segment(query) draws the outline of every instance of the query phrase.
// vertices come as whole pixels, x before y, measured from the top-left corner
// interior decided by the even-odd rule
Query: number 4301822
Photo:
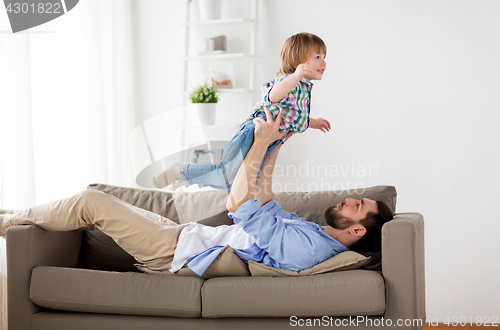
[[[447,317],[444,324],[448,326],[458,326],[458,325],[462,326],[471,325],[469,326],[497,327],[499,326],[498,321],[498,317],[496,316],[491,317],[487,316],[483,317],[479,316],[475,317],[476,318],[470,317],[468,318],[464,316],[459,317],[455,316],[451,317]]]
[[[9,13],[19,14],[20,13],[25,13],[23,14],[29,13],[50,14],[62,14],[62,8],[60,3],[37,3],[39,4],[31,3],[32,4],[24,3],[9,3],[6,8],[6,11]]]

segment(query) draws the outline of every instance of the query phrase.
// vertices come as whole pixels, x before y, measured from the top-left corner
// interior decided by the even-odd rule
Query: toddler
[[[280,131],[290,131],[285,137],[272,143],[268,147],[266,154],[273,150],[279,143],[284,143],[290,133],[303,133],[308,127],[326,132],[330,130],[330,124],[327,120],[320,118],[316,119],[309,117],[312,85],[311,80],[321,80],[326,68],[326,45],[318,36],[308,33],[299,33],[286,40],[281,51],[281,62],[279,74],[270,82],[263,85],[262,92],[262,99],[254,108],[250,117],[239,126],[235,135],[230,142],[221,162],[217,164],[175,164],[153,178],[153,184],[158,188],[163,188],[167,186],[174,190],[182,185],[189,186],[196,183],[201,187],[208,186],[219,189],[230,190],[235,176],[253,142],[255,125],[253,121],[257,116],[266,119],[264,108],[268,108],[274,119],[281,114]]]

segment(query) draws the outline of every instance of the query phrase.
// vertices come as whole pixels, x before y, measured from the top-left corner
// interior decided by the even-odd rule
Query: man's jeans
[[[219,164],[192,164],[180,165],[180,176],[186,186],[197,184],[201,187],[207,186],[218,189],[226,190],[230,190],[235,177],[238,171],[253,143],[255,126],[253,122],[254,117],[250,117],[238,127],[236,134],[231,140],[227,148],[224,152],[223,158]],[[276,140],[268,146],[266,154],[272,151],[282,140]],[[264,113],[259,113],[258,116],[266,118]]]

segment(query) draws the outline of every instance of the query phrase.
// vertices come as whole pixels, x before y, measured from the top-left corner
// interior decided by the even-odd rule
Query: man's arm
[[[272,182],[272,178],[275,164],[279,150],[282,144],[281,143],[277,146],[264,158],[260,172],[256,180],[256,184],[255,199],[258,200],[261,206],[267,203],[273,199]]]
[[[254,118],[255,127],[253,144],[246,156],[235,177],[229,197],[225,207],[231,212],[235,212],[240,205],[250,199],[255,199],[257,174],[259,167],[269,145],[274,141],[283,137],[286,132],[280,132],[279,127],[281,120],[281,114],[274,122],[269,110],[265,107],[266,121],[261,117]]]
[[[278,154],[281,147],[283,143],[279,143],[271,152],[267,154],[263,161],[262,165],[261,170],[256,180],[256,188],[255,199],[258,200],[261,206],[264,205],[273,199],[272,180],[273,173]],[[293,132],[288,132],[286,139],[288,140],[293,134]]]

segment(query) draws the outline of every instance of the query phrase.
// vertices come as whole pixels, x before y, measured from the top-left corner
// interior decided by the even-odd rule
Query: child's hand
[[[297,75],[298,79],[299,80],[303,79],[307,73],[307,75],[311,75],[313,74],[313,70],[308,61],[307,63],[303,63],[298,65],[294,73],[294,75]]]
[[[331,126],[328,120],[321,118],[313,119],[315,118],[310,118],[309,121],[309,127],[314,129],[318,129],[325,133],[331,129]]]

